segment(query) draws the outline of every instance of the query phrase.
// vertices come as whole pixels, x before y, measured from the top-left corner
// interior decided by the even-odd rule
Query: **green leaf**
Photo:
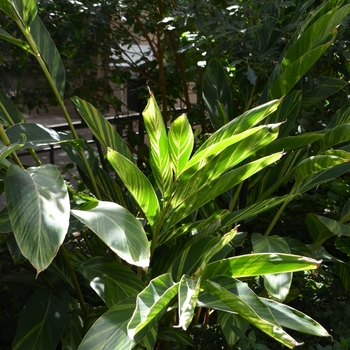
[[[259,159],[228,172],[214,180],[208,183],[204,183],[202,187],[197,192],[186,198],[178,207],[168,213],[167,220],[164,225],[165,230],[169,228],[181,220],[192,212],[199,208],[213,199],[224,193],[262,169],[266,167],[280,159],[282,154],[274,154],[270,156]],[[188,187],[188,188],[190,192],[190,187]]]
[[[303,94],[303,98],[301,102],[302,108],[312,108],[322,101],[326,100],[330,96],[342,89],[347,85],[347,82],[341,79],[329,77],[321,77],[315,81],[316,84],[310,90]]]
[[[30,27],[30,26],[37,14],[37,0],[24,0],[26,1],[20,0],[14,0],[16,1],[12,1],[12,5],[16,13],[18,18],[19,18],[26,29]]]
[[[238,314],[234,314],[226,312],[218,311],[218,318],[220,327],[222,331],[229,346],[232,346],[241,338],[236,330],[237,327],[244,335],[250,323]]]
[[[0,89],[0,116],[7,124],[12,125],[22,123],[26,122],[23,116],[15,105],[7,96],[4,92],[4,91]],[[0,28],[0,32],[1,34],[1,30]]]
[[[39,289],[34,292],[27,302],[20,317],[13,343],[12,350],[26,350],[30,349],[41,350],[54,350],[58,344],[66,322],[68,309],[68,291],[61,289],[55,289],[51,290],[45,289]]]
[[[269,307],[274,317],[281,326],[298,331],[304,333],[322,337],[326,336],[330,336],[326,330],[317,322],[310,317],[303,313],[291,307],[266,298],[259,298],[265,305]]]
[[[324,135],[324,137],[317,142],[315,146],[315,152],[319,153],[325,150],[327,150],[334,146],[344,142],[348,142],[350,139],[350,123],[339,125],[338,125],[331,129],[326,129],[327,131]]]
[[[160,208],[157,196],[150,182],[145,175],[141,172],[137,166],[126,158],[121,154],[108,148],[107,153],[107,158],[123,182],[127,189],[128,189],[148,220],[151,227],[154,228],[159,216]]]
[[[24,134],[20,134],[20,138],[15,142],[13,142],[8,146],[7,146],[2,142],[0,140],[0,159],[4,159],[17,150],[22,148],[24,146],[26,138]]]
[[[51,144],[55,144],[61,141],[61,137],[55,130],[51,129],[39,124],[25,123],[21,124],[17,124],[8,128],[6,131],[6,133],[12,144],[20,138],[22,134],[26,136],[26,141],[23,148],[32,148],[40,146],[43,146]]]
[[[221,275],[239,278],[240,277],[248,277],[260,275],[280,273],[302,271],[312,269],[317,269],[320,263],[321,262],[310,258],[296,255],[277,253],[261,253],[259,254],[255,254],[243,255],[210,263],[206,267],[201,275],[203,279]]]
[[[40,57],[45,61],[46,65],[55,86],[62,99],[64,98],[65,81],[66,79],[65,74],[65,70],[63,62],[57,49],[49,33],[40,18],[36,16],[31,24],[30,29],[30,33],[40,53]]]
[[[209,113],[210,120],[215,130],[216,130],[225,125],[229,120],[233,118],[233,113],[232,100],[230,92],[230,87],[227,74],[220,62],[216,59],[212,59],[206,67],[206,71],[203,82],[203,99],[206,105],[206,107]],[[224,113],[219,110],[219,104],[222,105]]]
[[[306,52],[286,68],[273,85],[269,91],[269,98],[272,99],[279,98],[287,94],[304,75],[319,58],[328,48],[332,44],[335,39],[336,31],[327,38],[327,42],[323,45],[321,45],[307,52]],[[285,58],[283,63],[289,59]]]
[[[178,292],[178,284],[175,284],[172,279],[170,274],[164,274],[152,280],[146,288],[137,296],[136,303],[136,308],[127,326],[128,336],[136,342],[140,341],[157,322],[165,312],[168,305],[172,299]]]
[[[69,212],[70,206],[69,198],[67,189],[63,180],[57,169],[50,164],[35,168],[29,168],[25,171],[16,165],[11,166],[7,172],[5,180],[5,190],[7,201],[8,211],[15,237],[22,254],[29,260],[39,273],[50,265],[64,239],[68,229],[70,216]]]
[[[335,236],[350,236],[350,227],[335,220],[322,216],[317,215],[310,212],[306,217],[306,224],[310,234],[313,240],[313,250],[317,249],[320,246],[328,239]]]
[[[195,349],[197,349],[197,346],[190,334],[187,333],[182,330],[171,328],[160,327],[158,335],[158,340],[162,341],[166,341],[178,343],[190,346]]]
[[[258,299],[254,294],[244,283],[237,281],[235,293],[225,288],[218,283],[211,281],[203,281],[203,289],[210,293],[230,307],[232,311],[234,311],[258,328],[273,338],[289,348],[293,348],[299,344],[289,335],[284,331],[274,319],[268,308],[262,307],[263,303],[259,304],[259,308],[255,309],[250,306],[253,301],[253,299],[256,304]]]
[[[16,38],[11,35],[7,32],[1,28],[0,29],[0,39],[4,40],[13,44],[21,48],[29,53],[34,54],[28,43],[22,40]],[[6,0],[3,2],[7,2]]]
[[[114,350],[132,350],[137,345],[127,336],[127,324],[131,317],[135,308],[135,298],[134,296],[123,300],[123,301],[115,305],[100,317],[92,326],[84,337],[78,349],[79,350],[99,350],[103,349]]]
[[[116,203],[99,201],[96,207],[86,211],[82,210],[71,210],[72,214],[76,217],[88,227],[114,252],[123,259],[129,263],[137,266],[146,267],[149,265],[150,253],[149,245],[146,235],[140,222],[127,210]]]
[[[349,263],[339,262],[340,261],[336,262],[335,261],[334,265],[339,276],[343,284],[345,289],[348,291],[350,290],[350,265]]]
[[[14,263],[17,264],[21,264],[25,262],[27,260],[22,254],[15,239],[15,237],[13,233],[12,232],[4,234],[8,248]]]
[[[234,224],[240,222],[247,220],[256,216],[259,214],[271,209],[279,205],[287,200],[291,195],[286,195],[280,197],[270,198],[266,200],[256,203],[246,208],[233,212],[229,214],[223,218],[222,223],[222,227],[226,227]]]
[[[178,326],[186,330],[189,326],[193,318],[197,302],[199,292],[200,288],[200,279],[196,280],[188,276],[183,275],[179,283],[178,297],[178,301],[179,307],[178,306],[179,319]]]
[[[197,151],[196,153],[200,152],[206,148],[218,142],[226,139],[232,136],[243,132],[251,128],[259,123],[265,119],[269,115],[274,112],[275,112],[281,101],[282,100],[273,100],[249,110],[241,115],[237,117],[222,127],[209,137],[202,145]]]
[[[192,130],[190,125],[185,114],[183,114],[175,120],[170,126],[168,138],[170,155],[171,163],[176,177],[181,173],[190,157],[193,148],[194,142],[194,138]]]
[[[350,170],[350,162],[344,162],[344,160],[337,158],[335,159],[329,156],[326,160],[326,164],[322,164],[331,166],[324,170],[320,169],[321,171],[317,171],[317,166],[317,161],[315,166],[308,167],[309,163],[302,164],[300,170],[302,175],[307,172],[311,170],[312,171],[316,171],[313,175],[308,176],[298,183],[297,182],[297,187],[296,191],[299,193],[303,193],[313,188],[330,180],[338,177],[342,175]],[[335,163],[344,163],[339,165],[332,166],[331,165]],[[312,163],[312,159],[310,162]]]
[[[121,137],[118,133],[113,127],[106,119],[94,106],[87,102],[77,97],[73,97],[72,100],[73,103],[80,115],[93,133],[96,138],[101,145],[106,149],[110,148],[120,153],[128,159],[133,162],[135,161],[130,151]]]
[[[62,346],[62,350],[76,350],[81,342],[83,338],[83,328],[84,324],[83,320],[81,316],[81,311],[77,309],[73,309],[68,315],[66,324],[61,338]]]
[[[292,273],[284,273],[282,274],[274,274],[270,275],[268,274],[263,276],[264,281],[264,285],[270,296],[275,299],[279,301],[284,301],[289,293],[290,288],[293,276]],[[257,233],[253,233],[252,237],[252,241],[254,253],[290,253],[289,247],[286,241],[282,237],[276,236],[270,236],[266,237],[262,235]]]
[[[151,93],[146,107],[142,114],[143,114],[145,126],[149,140],[150,148],[150,163],[156,183],[162,193],[163,197],[167,198],[172,188],[173,180],[173,176],[171,168],[168,140],[166,130],[162,116],[155,99],[154,95]]]
[[[82,274],[89,283],[91,288],[95,291],[106,304],[109,308],[130,296],[137,295],[144,287],[144,285],[139,278],[131,269],[126,266],[121,264],[115,260],[104,257],[95,257],[82,263],[77,266],[78,271]]]

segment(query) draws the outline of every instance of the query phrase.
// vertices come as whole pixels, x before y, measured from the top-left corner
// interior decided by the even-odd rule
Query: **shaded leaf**
[[[158,340],[162,341],[166,341],[178,343],[190,346],[195,349],[197,348],[196,344],[190,335],[182,330],[171,328],[167,328],[163,327],[159,329],[158,338]]]
[[[229,346],[233,346],[240,338],[240,337],[236,329],[238,328],[244,335],[250,323],[238,314],[235,314],[226,312],[218,311],[218,316],[220,327],[222,331]]]
[[[91,287],[100,297],[104,301],[108,307],[111,307],[122,300],[130,296],[137,295],[144,287],[144,285],[136,274],[128,267],[119,263],[115,260],[104,257],[95,257],[84,262],[78,265],[77,269],[85,278],[89,283]]]
[[[77,97],[73,97],[72,100],[73,103],[80,115],[86,123],[98,141],[106,150],[110,148],[120,153],[128,159],[134,163],[133,157],[130,151],[121,137],[113,127],[106,119],[94,106],[87,102]]]
[[[45,289],[39,289],[34,292],[27,302],[20,317],[13,343],[12,350],[26,350],[30,349],[43,350],[54,350],[58,344],[66,322],[68,309],[68,295],[67,291],[60,289],[49,290]]]

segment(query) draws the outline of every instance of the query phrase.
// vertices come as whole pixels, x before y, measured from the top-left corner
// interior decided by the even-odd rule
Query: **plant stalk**
[[[77,295],[77,297],[81,307],[82,313],[84,319],[86,318],[88,314],[85,302],[80,287],[75,271],[72,266],[69,260],[65,246],[62,244],[60,248],[60,252],[65,263],[72,281],[75,290]]]

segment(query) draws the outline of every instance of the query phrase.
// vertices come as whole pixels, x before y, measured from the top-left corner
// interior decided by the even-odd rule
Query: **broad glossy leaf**
[[[342,236],[340,235],[350,236],[350,227],[335,220],[322,216],[311,213],[309,213],[306,218],[306,224],[308,228],[310,235],[313,240],[313,250],[314,250],[321,245],[328,239],[335,236]]]
[[[310,317],[303,313],[291,307],[281,303],[269,299],[263,298],[259,298],[265,305],[269,307],[274,317],[281,326],[300,332],[322,337],[326,336],[330,336],[326,330],[317,322]]]
[[[206,105],[206,107],[209,113],[210,120],[215,130],[216,130],[225,125],[230,120],[233,118],[233,112],[232,101],[227,73],[221,64],[218,59],[212,59],[206,67],[206,71],[203,82],[203,99]],[[219,104],[222,105],[224,113],[219,110]]]
[[[57,49],[49,33],[39,17],[37,15],[31,24],[30,28],[30,32],[37,48],[40,52],[40,56],[44,61],[50,74],[52,80],[54,85],[62,99],[64,98],[65,80],[65,70],[63,62]]]
[[[39,124],[29,123],[23,123],[21,124],[17,124],[7,129],[6,133],[11,142],[16,142],[21,136],[23,133],[26,137],[26,141],[24,147],[25,148],[29,148],[48,145],[51,144],[55,144],[61,141],[61,137],[55,130],[51,129]]]
[[[10,142],[12,143],[8,146],[7,146],[2,142],[0,140],[0,159],[4,159],[17,150],[22,148],[24,146],[26,138],[24,134],[21,134],[19,139],[15,142]]]
[[[154,227],[159,216],[160,208],[157,196],[148,178],[139,170],[137,166],[126,158],[121,154],[108,148],[107,153],[107,157],[114,169],[141,209],[150,223],[151,227]]]
[[[218,142],[226,139],[232,136],[243,132],[258,124],[259,123],[272,113],[275,112],[281,101],[282,100],[273,100],[261,105],[260,105],[248,111],[237,117],[222,127],[209,137],[198,150],[197,153],[214,144]]]
[[[12,1],[1,1],[0,4],[0,9],[7,14],[13,19],[17,18],[16,17],[16,13],[13,6]]]
[[[264,332],[287,347],[292,348],[300,344],[283,330],[281,326],[275,321],[271,313],[269,312],[260,305],[259,311],[253,309],[248,302],[252,302],[253,298],[252,297],[253,292],[248,294],[242,293],[241,289],[247,292],[249,288],[237,284],[237,295],[223,287],[218,283],[211,281],[203,281],[202,288],[222,301],[241,316]],[[247,302],[244,298],[248,298]],[[243,285],[245,283],[239,282]]]
[[[341,125],[350,123],[350,101],[349,101],[335,114],[325,129],[328,130],[329,130]]]
[[[281,158],[282,154],[274,154],[270,156],[262,158],[247,164],[228,172],[212,181],[203,185],[200,189],[185,200],[176,208],[170,212],[164,225],[164,229],[168,229],[195,210],[201,207],[213,199],[224,193],[262,169],[277,161]]]
[[[156,183],[162,193],[163,197],[167,197],[169,195],[172,188],[173,180],[173,176],[171,168],[168,140],[166,130],[162,116],[155,99],[154,95],[151,92],[147,105],[143,112],[144,122],[150,146],[150,163]]]
[[[146,288],[137,296],[136,303],[136,308],[127,326],[128,335],[132,339],[137,342],[141,340],[157,322],[165,312],[168,305],[173,298],[178,292],[178,284],[173,282],[170,274],[164,274],[152,280]]]
[[[28,300],[21,314],[13,343],[12,350],[26,350],[30,349],[43,350],[54,350],[58,344],[66,322],[68,310],[68,292],[63,289],[39,289],[34,292]]]
[[[135,308],[135,297],[129,297],[111,308],[98,319],[92,326],[84,337],[83,340],[77,350],[99,350],[103,349],[114,350],[132,350],[137,345],[127,336],[127,325],[132,315]]]
[[[205,279],[221,275],[239,278],[240,277],[248,277],[260,275],[280,273],[302,271],[312,269],[317,269],[321,261],[317,261],[311,258],[296,255],[277,253],[261,253],[259,254],[255,254],[243,255],[226,259],[225,259],[208,264],[201,275],[203,279]]]
[[[5,183],[5,189],[7,201],[8,211],[15,237],[22,254],[29,260],[39,273],[50,265],[64,239],[68,229],[70,216],[69,212],[70,206],[68,192],[64,182],[57,169],[50,164],[35,168],[29,168],[25,171],[16,165],[11,166],[6,174]]]
[[[116,203],[99,201],[96,207],[86,211],[82,210],[71,210],[72,214],[76,217],[88,227],[113,251],[124,260],[131,264],[143,267],[149,266],[150,252],[149,245],[146,235],[140,222],[127,210]]]
[[[196,280],[186,275],[183,275],[179,283],[178,298],[178,307],[179,319],[178,326],[186,330],[189,326],[193,318],[197,302],[198,296],[200,289],[200,279]]]
[[[184,331],[179,329],[162,327],[159,330],[158,336],[158,340],[162,341],[166,341],[178,343],[190,346],[195,349],[197,349],[197,345],[196,344],[190,335],[190,334]]]
[[[192,130],[190,125],[185,114],[183,114],[175,120],[171,125],[169,131],[168,137],[170,156],[172,166],[176,177],[181,173],[186,164],[190,157],[193,148],[194,142],[194,138]]]
[[[84,322],[81,316],[81,311],[78,309],[73,309],[68,315],[66,324],[61,339],[62,346],[62,350],[76,350],[81,342],[82,341],[84,332],[83,331]]]
[[[115,260],[104,257],[96,257],[82,263],[77,267],[78,271],[82,274],[89,283],[91,287],[100,297],[104,301],[108,307],[111,307],[127,297],[136,295],[145,287],[141,280],[131,269],[126,266],[121,264]]]
[[[238,314],[235,314],[226,312],[218,311],[218,318],[220,327],[223,333],[228,344],[232,347],[240,338],[239,333],[235,330],[238,328],[244,335],[250,323]]]
[[[73,103],[80,115],[89,127],[92,132],[101,145],[107,150],[108,147],[120,153],[131,161],[135,162],[132,154],[119,134],[100,112],[91,104],[77,97],[73,97],[72,100]]]
[[[268,274],[263,276],[264,281],[264,285],[270,296],[275,299],[279,301],[284,301],[289,293],[290,288],[293,276],[292,273],[284,273],[282,274],[274,274],[270,275]],[[288,245],[286,241],[281,237],[277,236],[270,236],[266,237],[262,235],[257,233],[253,233],[252,237],[252,241],[254,253],[285,253],[289,254],[290,250]]]

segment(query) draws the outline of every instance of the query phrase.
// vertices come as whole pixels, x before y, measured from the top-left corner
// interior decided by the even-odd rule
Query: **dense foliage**
[[[232,348],[253,349],[276,348],[278,342],[291,349],[304,340],[310,348],[320,349],[331,343],[329,331],[337,338],[332,347],[340,349],[349,347],[349,328],[342,312],[346,312],[350,282],[349,248],[350,192],[347,175],[350,169],[350,105],[347,101],[348,72],[341,63],[347,60],[347,21],[350,5],[339,0],[279,2],[271,1],[159,1],[156,6],[150,1],[102,1],[97,5],[93,2],[59,1],[14,0],[2,2],[0,37],[4,42],[3,76],[7,79],[19,73],[15,89],[9,79],[0,92],[0,142],[1,189],[6,195],[6,207],[0,212],[1,292],[11,300],[12,311],[5,307],[4,319],[9,321],[2,338],[15,349],[207,349]],[[130,69],[139,74],[141,84],[149,86],[148,104],[142,113],[150,152],[141,158],[135,145],[126,143],[101,113],[113,107],[117,111],[122,103],[114,96],[110,83],[125,84],[130,78]],[[17,105],[27,101],[29,95],[33,107],[48,103],[59,105],[70,129],[70,133],[59,133],[42,125],[26,123]],[[35,151],[35,147],[50,144],[60,145],[79,171],[79,188],[65,182],[56,166],[42,163]],[[78,136],[66,107],[67,96],[104,150],[102,156],[96,154],[86,141]],[[127,58],[130,46],[144,42],[152,49],[152,56],[146,51],[138,60]],[[25,168],[15,152],[27,148],[37,165]],[[40,67],[40,75],[35,86],[21,88],[26,70],[39,74]],[[175,111],[178,105],[187,107],[188,116]],[[197,101],[189,101],[192,87],[196,93]],[[16,332],[11,332],[17,317]]]

